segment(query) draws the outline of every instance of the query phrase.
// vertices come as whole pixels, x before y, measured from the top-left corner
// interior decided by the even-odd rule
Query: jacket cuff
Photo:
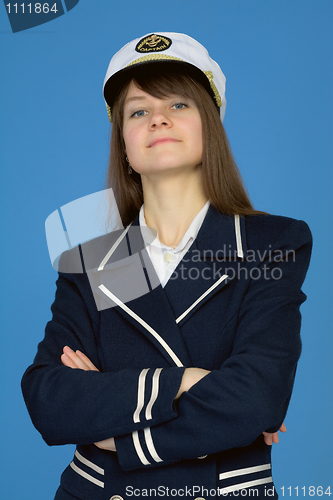
[[[180,387],[182,378],[185,368],[174,367],[176,368],[159,369],[146,369],[141,372],[141,379],[138,384],[138,404],[133,417],[134,421],[140,422],[140,427],[132,433],[115,437],[116,448],[119,462],[123,470],[131,470],[144,466],[155,465],[162,461],[157,452],[154,445],[151,434],[150,427],[176,418],[178,414],[175,407],[174,400]]]
[[[163,465],[163,460],[159,455],[154,443],[150,427],[137,431],[135,431],[130,434],[122,436],[118,436],[115,441],[119,464],[123,470],[128,471],[144,467],[150,467],[152,466]]]
[[[125,430],[126,431],[143,429],[152,425],[156,425],[167,421],[177,417],[178,414],[175,408],[174,401],[180,386],[185,367],[174,367],[172,368],[146,368],[140,371],[135,389],[135,395],[132,407],[132,413],[131,418],[132,422],[131,429]],[[119,428],[123,427],[120,424]]]

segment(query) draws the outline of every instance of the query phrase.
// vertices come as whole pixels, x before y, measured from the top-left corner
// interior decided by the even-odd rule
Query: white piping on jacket
[[[126,312],[143,326],[161,345],[166,351],[173,360],[178,367],[183,367],[183,365],[179,359],[173,351],[160,335],[141,318],[133,311],[121,301],[107,288],[102,284],[98,288],[114,302]]]
[[[79,461],[83,462],[82,463],[96,471],[98,473],[102,475],[104,475],[104,469],[103,469],[95,464],[84,457],[76,450],[75,453],[75,455]]]
[[[273,482],[273,481],[272,477],[266,477],[268,478],[264,478],[247,482],[242,483],[226,487],[222,487],[218,490],[222,490],[223,494],[231,493],[231,492],[248,488],[253,486],[260,485]]]
[[[240,219],[239,215],[236,215],[234,216],[235,226],[236,241],[237,247],[237,254],[239,258],[244,258],[241,235],[240,224]]]
[[[202,300],[214,289],[223,281],[229,276],[227,275],[223,275],[220,279],[198,298],[189,308],[176,319],[176,323],[179,323],[195,306]]]
[[[104,488],[104,482],[100,481],[96,479],[92,476],[87,473],[78,467],[76,465],[74,462],[71,462],[70,465],[71,468],[77,473],[86,479],[93,483],[102,488]]]
[[[107,262],[113,253],[119,245],[123,239],[126,235],[131,225],[131,223],[123,232],[113,245],[101,262],[97,270],[101,272],[104,268]]]
[[[263,465],[250,467],[241,469],[234,470],[227,472],[219,474],[219,479],[222,480],[227,478],[254,473],[270,469],[272,464],[268,463]]]

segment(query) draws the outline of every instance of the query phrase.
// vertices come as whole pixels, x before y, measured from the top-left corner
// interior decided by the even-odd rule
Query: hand
[[[87,371],[91,370],[94,371],[99,371],[95,366],[85,354],[78,350],[74,351],[66,345],[63,349],[63,353],[61,356],[61,360],[64,365],[71,368],[76,369],[81,369]]]
[[[94,443],[98,448],[114,452],[116,452],[116,449],[115,442],[114,438],[110,438],[99,442]]]
[[[187,391],[204,377],[211,372],[209,371],[204,369],[192,367],[190,368],[186,368],[183,375],[181,385],[175,399],[178,399],[182,394],[182,393]]]
[[[263,432],[265,443],[268,445],[272,445],[273,441],[275,443],[279,443],[279,439],[278,432],[273,433]],[[287,431],[286,427],[284,423],[283,422],[279,430],[279,431],[284,433],[285,432]]]
[[[205,369],[197,368],[186,368],[184,372],[182,380],[181,385],[175,399],[178,399],[182,394],[182,393],[187,391],[209,373],[211,372]],[[267,445],[272,445],[272,443],[278,443],[279,439],[278,432],[273,433],[263,432],[264,440]],[[283,422],[279,430],[281,432],[286,432],[287,430]]]
[[[74,351],[66,345],[63,349],[63,353],[61,356],[61,361],[64,365],[73,369],[81,369],[87,371],[99,371],[96,367],[91,361],[85,354],[78,350]],[[98,448],[110,451],[116,452],[115,441],[113,437],[108,439],[94,443]]]

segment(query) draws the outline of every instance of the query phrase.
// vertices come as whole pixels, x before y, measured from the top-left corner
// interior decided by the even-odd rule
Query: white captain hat
[[[112,57],[104,81],[103,90],[110,121],[112,107],[117,96],[123,85],[131,76],[139,66],[166,63],[178,66],[182,64],[188,74],[201,83],[208,92],[219,109],[221,120],[223,121],[226,106],[225,91],[226,78],[218,64],[210,57],[208,52],[203,45],[187,35],[180,33],[159,32],[146,35],[129,42]]]

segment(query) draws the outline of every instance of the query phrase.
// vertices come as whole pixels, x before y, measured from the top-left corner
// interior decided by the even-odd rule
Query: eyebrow
[[[140,100],[144,100],[145,98],[145,96],[132,96],[134,97],[127,98],[125,101],[124,105],[125,105],[133,101]]]

